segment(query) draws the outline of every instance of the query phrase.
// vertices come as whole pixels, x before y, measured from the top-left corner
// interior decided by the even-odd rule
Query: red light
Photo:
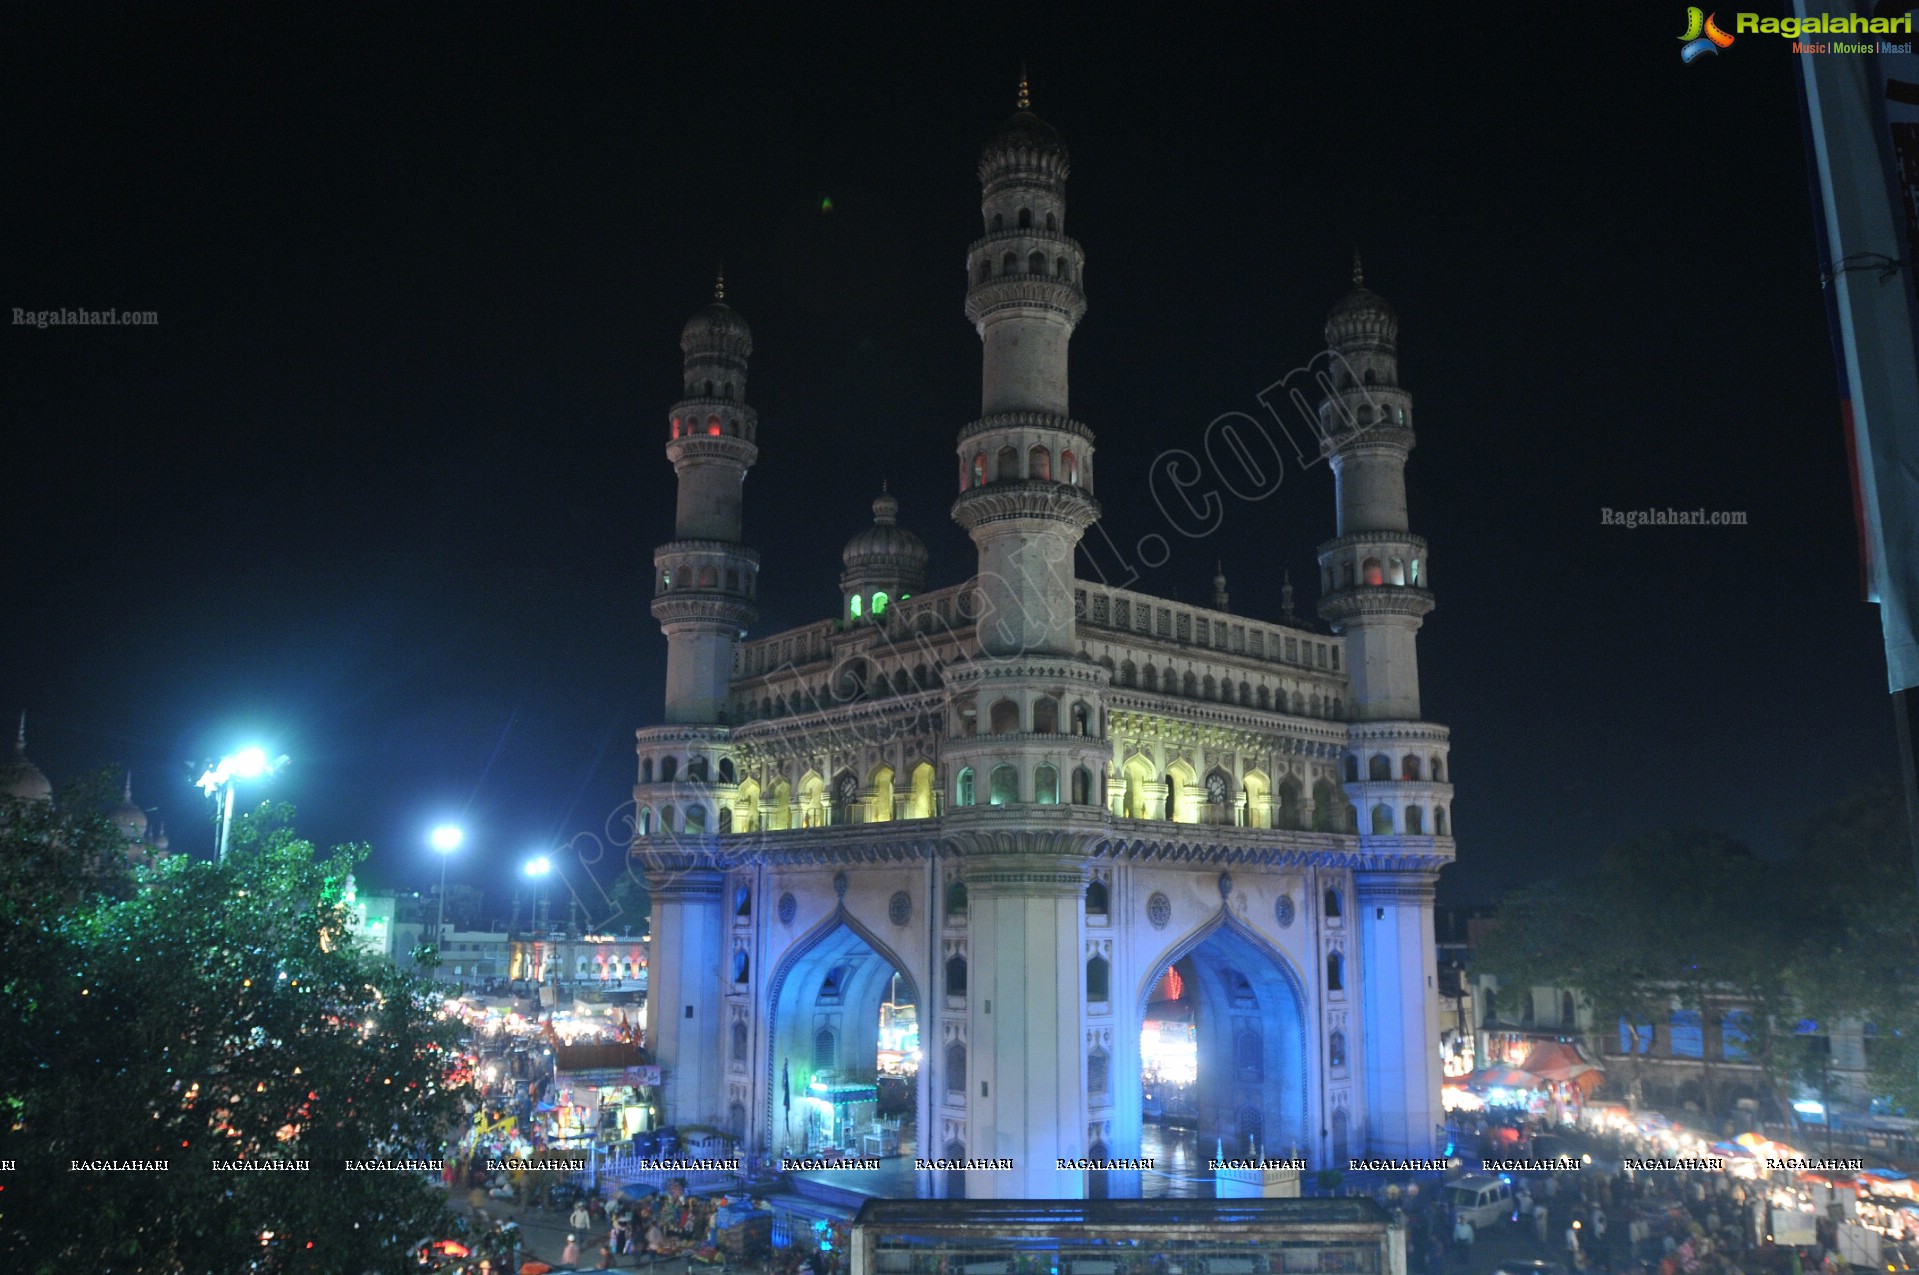
[[[722,431],[720,426],[717,421],[709,423],[707,432],[711,436],[720,436]]]

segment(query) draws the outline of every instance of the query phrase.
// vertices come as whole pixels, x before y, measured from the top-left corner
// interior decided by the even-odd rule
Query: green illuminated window
[[[861,599],[858,595],[854,595],[850,600],[850,606],[851,616],[855,619],[860,618],[862,613],[862,606]]]
[[[877,618],[883,614],[888,604],[888,598],[886,592],[878,591],[872,595],[870,612],[873,617]]]

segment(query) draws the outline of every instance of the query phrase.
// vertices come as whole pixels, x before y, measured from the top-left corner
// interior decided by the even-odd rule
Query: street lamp
[[[526,875],[534,879],[538,887],[538,897],[535,915],[535,928],[539,935],[537,949],[543,956],[546,939],[546,925],[543,915],[545,908],[545,878],[551,873],[551,861],[546,855],[539,855],[528,861],[523,870]],[[545,962],[543,958],[540,963],[540,981],[544,982]]]
[[[429,837],[430,844],[440,854],[441,864],[438,919],[434,934],[436,953],[443,943],[447,858],[464,842],[464,831],[456,825],[440,825],[432,830]]]
[[[251,745],[210,765],[195,783],[209,796],[218,800],[219,822],[216,862],[224,863],[233,813],[235,780],[268,777],[291,760],[284,755],[272,760],[263,748]]]

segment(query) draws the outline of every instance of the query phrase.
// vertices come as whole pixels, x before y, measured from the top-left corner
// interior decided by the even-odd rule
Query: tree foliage
[[[1746,1058],[1761,1068],[1782,1108],[1796,1085],[1817,1082],[1824,1055],[1813,1046],[1824,1037],[1795,1030],[1801,1019],[1815,1019],[1825,1030],[1847,1018],[1870,1024],[1874,1083],[1918,1111],[1915,1039],[1919,1009],[1919,900],[1915,900],[1900,794],[1888,783],[1845,800],[1811,827],[1790,859],[1768,862],[1714,832],[1692,829],[1640,838],[1609,849],[1583,872],[1514,890],[1501,901],[1495,923],[1474,950],[1474,968],[1509,986],[1555,986],[1574,990],[1590,1003],[1602,1030],[1622,1022],[1634,1047],[1627,1068],[1633,1074],[1643,1031],[1680,1009],[1713,1016],[1739,1006]],[[1708,1049],[1706,1083],[1713,1083]]]
[[[0,1095],[11,1117],[0,1131],[0,1157],[17,1162],[0,1197],[0,1245],[12,1270],[360,1272],[403,1269],[406,1248],[444,1227],[443,1196],[418,1173],[345,1172],[345,1161],[433,1157],[463,1112],[466,1085],[458,1073],[457,1030],[426,983],[356,946],[343,888],[365,848],[345,846],[323,855],[290,830],[291,809],[266,807],[237,821],[225,865],[176,859],[154,868],[128,864],[119,832],[67,797],[57,803],[0,810],[0,990],[8,1020],[0,1030]],[[72,1172],[72,1162],[164,1161],[167,1172]],[[214,1161],[307,1161],[307,1172],[227,1172]]]

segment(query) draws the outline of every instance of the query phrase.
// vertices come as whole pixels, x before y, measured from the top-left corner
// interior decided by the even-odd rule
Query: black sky
[[[1168,533],[1175,556],[1137,586],[1202,601],[1222,560],[1238,611],[1273,618],[1287,568],[1310,608],[1315,544],[1331,534],[1331,475],[1296,472],[1264,503],[1229,502],[1222,531],[1199,541],[1169,533],[1148,492],[1148,465],[1309,358],[1358,242],[1370,281],[1400,310],[1403,376],[1420,410],[1408,491],[1440,603],[1420,637],[1426,715],[1453,728],[1460,860],[1444,890],[1462,900],[1574,864],[1619,836],[1699,822],[1776,850],[1790,825],[1894,758],[1876,611],[1862,601],[1792,67],[1783,41],[1750,37],[1691,67],[1677,57],[1679,10],[1663,5],[1466,20],[1456,8],[1266,5],[1214,10],[899,6],[881,9],[601,5],[11,7],[0,22],[9,156],[4,307],[157,310],[157,328],[4,328],[5,546],[0,705],[29,710],[32,754],[55,779],[122,762],[181,848],[205,850],[211,832],[184,763],[257,736],[297,759],[276,785],[317,840],[370,839],[380,883],[428,882],[427,824],[462,816],[475,836],[453,873],[502,897],[527,852],[604,829],[632,781],[632,729],[658,719],[665,645],[646,609],[651,548],[670,534],[673,480],[661,450],[678,374],[678,332],[725,258],[729,298],[753,325],[762,457],[747,486],[747,539],[763,554],[761,633],[828,615],[842,548],[887,477],[946,584],[970,573],[971,547],[950,520],[954,432],[977,412],[979,343],[961,314],[965,245],[979,234],[976,147],[1010,110],[1019,63],[1074,154],[1067,228],[1086,246],[1090,312],[1073,343],[1073,413],[1097,430],[1106,531],[1119,547]],[[1744,510],[1744,528],[1603,528],[1601,508]]]

